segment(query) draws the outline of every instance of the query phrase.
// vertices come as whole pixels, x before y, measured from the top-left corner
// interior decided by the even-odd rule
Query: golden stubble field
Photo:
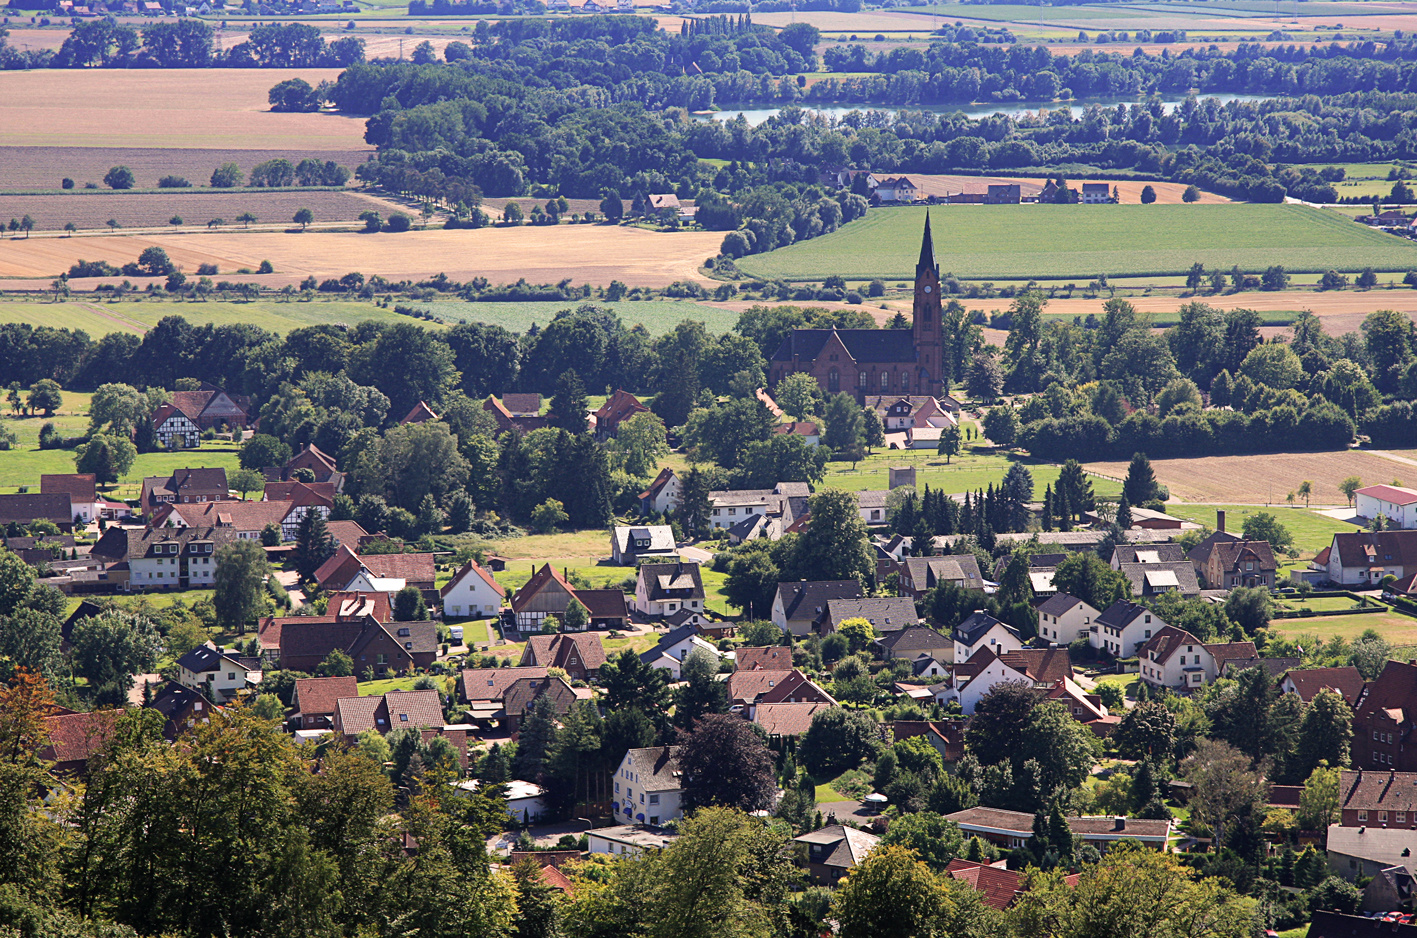
[[[1047,180],[1038,177],[998,176],[987,177],[960,175],[906,174],[926,195],[943,196],[967,191],[974,192],[982,191],[988,184],[1019,184],[1022,196],[1038,196]],[[1156,194],[1156,204],[1183,204],[1183,194],[1187,186],[1180,183],[1154,182],[1131,180],[1067,178],[1068,186],[1081,192],[1083,182],[1104,182],[1117,189],[1120,201],[1125,204],[1140,204],[1143,189],[1150,184]],[[1228,203],[1232,200],[1217,194],[1201,191],[1200,203]]]
[[[1362,451],[1350,450],[1343,452],[1315,453],[1290,453],[1203,457],[1186,459],[1151,459],[1157,480],[1169,488],[1172,497],[1187,502],[1230,504],[1286,504],[1285,497],[1305,480],[1313,482],[1312,506],[1343,506],[1348,502],[1337,486],[1346,477],[1357,476],[1366,484],[1390,483],[1395,480],[1417,484],[1417,465]],[[1125,478],[1129,465],[1126,461],[1086,463],[1087,470],[1118,479]]]
[[[271,260],[277,274],[241,278],[276,287],[310,276],[323,277],[357,271],[394,280],[422,278],[442,273],[461,281],[482,275],[494,283],[511,282],[555,283],[567,278],[578,284],[607,285],[612,279],[639,286],[663,286],[677,280],[701,280],[696,268],[716,252],[723,235],[715,232],[655,232],[629,227],[566,224],[557,226],[413,231],[401,234],[368,234],[352,232],[201,232],[122,236],[52,237],[0,241],[0,277],[18,278],[5,286],[10,289],[42,289],[47,281],[80,259],[106,261],[117,266],[136,259],[147,246],[162,246],[174,263],[191,273],[202,263],[216,263],[222,272],[257,267],[262,260]],[[84,289],[88,282],[78,281],[75,288]]]
[[[363,148],[364,119],[327,113],[285,114],[269,112],[268,93],[272,85],[297,76],[313,84],[337,78],[339,69],[54,69],[50,70],[0,72],[0,143],[9,146],[85,147],[354,150]]]

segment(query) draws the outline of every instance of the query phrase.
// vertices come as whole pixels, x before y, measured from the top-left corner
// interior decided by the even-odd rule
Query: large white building
[[[491,573],[473,560],[469,560],[440,591],[445,618],[473,618],[494,617],[499,614],[505,592],[504,588],[498,584]]]
[[[616,816],[628,824],[636,823],[656,826],[682,817],[682,777],[678,760],[680,748],[675,745],[628,750],[614,776],[614,799]]]
[[[1355,494],[1356,510],[1359,517],[1373,519],[1381,515],[1386,517],[1395,528],[1417,528],[1417,490],[1391,485],[1379,484],[1358,489]]]

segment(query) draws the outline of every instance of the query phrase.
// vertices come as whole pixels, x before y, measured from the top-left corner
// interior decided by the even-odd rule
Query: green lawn
[[[412,690],[416,677],[405,677],[361,682],[357,685],[360,696],[382,695],[391,691],[400,690],[407,691]]]
[[[1338,213],[1297,205],[1207,204],[1175,205],[1056,206],[1052,205],[948,206],[930,209],[936,255],[942,270],[969,279],[1023,279],[1039,277],[1151,276],[1181,274],[1197,262],[1227,270],[1235,264],[1252,271],[1278,264],[1291,271],[1379,269],[1386,272],[1417,267],[1417,244],[1355,224]],[[878,277],[904,279],[915,266],[926,212],[924,208],[878,209],[828,235],[739,260],[739,268],[750,275],[802,281],[820,280],[833,273],[850,278]]]
[[[1297,598],[1283,601],[1280,605],[1284,610],[1322,612],[1348,610],[1356,607],[1354,601],[1344,596]]]
[[[1359,637],[1368,629],[1373,629],[1394,646],[1406,646],[1417,645],[1417,619],[1393,612],[1382,613],[1272,620],[1269,627],[1272,633],[1283,637],[1316,636],[1324,640],[1336,637],[1342,637],[1351,642]]]
[[[928,451],[879,451],[856,464],[855,469],[850,462],[829,462],[823,487],[844,489],[849,491],[884,490],[889,487],[889,466],[915,466],[917,470],[917,487],[922,493],[926,484],[951,494],[982,489],[1000,483],[1012,462],[1020,462],[1031,470],[1035,486],[1035,498],[1041,499],[1045,486],[1055,483],[1060,470],[1058,466],[1013,455],[978,454],[970,449],[946,463],[945,458]],[[1120,494],[1120,483],[1092,476],[1094,492],[1100,495]]]
[[[1302,555],[1311,556],[1332,543],[1332,534],[1356,531],[1354,524],[1330,518],[1307,509],[1275,506],[1196,504],[1168,502],[1165,509],[1171,515],[1213,527],[1216,522],[1216,509],[1224,509],[1227,513],[1227,531],[1241,532],[1245,517],[1261,512],[1267,512],[1275,516],[1294,537],[1295,545]]]

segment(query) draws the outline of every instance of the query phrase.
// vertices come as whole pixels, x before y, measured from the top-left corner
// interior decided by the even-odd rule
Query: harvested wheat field
[[[1151,464],[1159,482],[1167,486],[1173,498],[1186,502],[1234,504],[1285,504],[1286,495],[1306,480],[1313,482],[1311,502],[1314,506],[1343,506],[1348,502],[1337,486],[1347,477],[1356,476],[1370,484],[1391,482],[1396,479],[1417,484],[1417,464],[1402,462],[1373,453],[1350,450],[1330,453],[1291,453],[1204,457],[1188,459],[1152,459]],[[1128,462],[1093,462],[1085,466],[1088,470],[1116,479],[1126,478]]]
[[[100,185],[109,168],[119,165],[128,167],[134,174],[137,188],[154,188],[163,176],[176,175],[187,179],[195,188],[208,187],[212,172],[223,163],[235,162],[246,175],[260,162],[283,157],[295,164],[306,158],[336,162],[352,171],[375,152],[370,146],[343,150],[311,150],[292,148],[278,150],[104,147],[33,147],[7,146],[0,149],[0,189],[22,191],[61,190],[63,177],[75,180],[77,188],[68,194],[82,193],[86,182]]]
[[[617,279],[631,285],[663,286],[677,280],[700,279],[696,268],[716,251],[722,235],[714,232],[659,233],[631,227],[565,224],[560,226],[411,231],[406,233],[302,232],[227,231],[68,238],[38,238],[0,242],[0,276],[40,282],[65,270],[78,259],[101,260],[117,266],[135,260],[147,246],[162,246],[174,263],[191,273],[202,263],[214,263],[223,271],[258,267],[262,260],[271,260],[278,274],[248,279],[276,288],[310,275],[324,277],[356,271],[393,280],[421,278],[443,273],[459,281],[482,275],[497,284],[525,279],[536,284],[569,280],[603,286]],[[31,289],[29,283],[10,283],[6,289]]]
[[[1036,197],[1041,191],[1046,180],[1038,177],[946,175],[923,175],[911,174],[909,178],[916,183],[924,195],[941,197],[968,192],[982,192],[989,184],[1018,184],[1023,197]],[[1122,204],[1140,204],[1142,188],[1151,185],[1157,195],[1156,204],[1183,204],[1182,196],[1187,186],[1179,183],[1151,182],[1127,180],[1068,178],[1068,185],[1081,191],[1083,182],[1104,182],[1117,189]],[[1200,203],[1227,203],[1233,200],[1216,194],[1202,191]],[[1105,210],[1105,206],[1098,206],[1098,210]]]
[[[181,189],[150,193],[75,190],[71,193],[35,196],[0,196],[0,217],[33,217],[37,231],[60,231],[71,221],[81,230],[106,228],[110,219],[123,228],[159,228],[169,225],[172,218],[182,218],[184,228],[204,228],[209,221],[221,218],[227,225],[238,225],[236,217],[248,212],[256,216],[257,223],[291,226],[294,214],[301,208],[311,208],[317,222],[356,222],[360,213],[374,209],[385,215],[408,208],[353,191],[289,191],[247,188],[232,191],[205,189]]]
[[[313,84],[338,78],[339,69],[55,69],[0,72],[0,141],[9,146],[99,147],[352,150],[364,148],[364,119],[327,113],[276,113],[269,111],[268,92],[273,85],[296,76]]]

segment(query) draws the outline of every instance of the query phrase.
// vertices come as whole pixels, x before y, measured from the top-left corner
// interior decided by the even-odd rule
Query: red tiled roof
[[[361,554],[358,558],[376,577],[403,579],[412,583],[425,582],[431,584],[436,580],[436,567],[434,553],[391,553],[389,554]]]
[[[465,669],[460,672],[458,682],[459,695],[467,701],[496,701],[502,699],[507,689],[517,681],[523,678],[543,679],[548,675],[547,665],[519,667]]]
[[[1286,678],[1294,683],[1296,694],[1308,704],[1318,692],[1324,689],[1329,689],[1339,693],[1350,706],[1354,705],[1362,691],[1364,683],[1361,673],[1353,666],[1329,668],[1303,669],[1291,670],[1281,677],[1281,682]]]
[[[792,649],[786,646],[778,645],[777,646],[755,647],[746,646],[738,648],[735,653],[736,670],[775,670],[790,669],[792,665]]]
[[[1378,484],[1357,489],[1355,495],[1365,495],[1392,504],[1402,506],[1417,503],[1417,492],[1412,489],[1384,484]]]
[[[597,670],[606,662],[606,656],[599,636],[592,633],[560,633],[551,635],[531,635],[524,649],[522,661],[523,666],[533,664],[543,667],[565,667],[570,657],[578,657],[585,670]]]
[[[91,503],[97,500],[95,473],[71,473],[69,474],[41,474],[40,479],[40,494],[69,494],[72,503]]]
[[[349,544],[357,546],[369,535],[355,520],[334,520],[327,522],[326,526],[329,533],[340,545]]]
[[[474,559],[470,559],[465,565],[456,572],[450,581],[441,588],[440,595],[445,596],[466,576],[475,574],[488,584],[499,596],[505,595],[505,588],[495,580],[492,574],[480,565]]]
[[[574,595],[584,606],[592,619],[624,618],[628,613],[625,593],[616,587],[609,589],[584,589],[574,591]]]
[[[761,694],[758,699],[758,704],[764,704],[788,702],[807,702],[814,701],[836,705],[836,700],[819,685],[809,679],[799,671],[794,670],[785,678]],[[750,674],[760,672],[745,672]]]
[[[753,719],[769,736],[790,737],[799,737],[810,728],[813,716],[819,711],[828,709],[834,705],[824,702],[810,702],[808,703],[765,703],[757,706]]]
[[[640,499],[650,498],[656,496],[659,492],[676,475],[671,467],[666,467],[661,469],[659,473],[646,490],[640,493],[638,497]]]
[[[729,699],[754,702],[761,696],[781,682],[790,678],[794,672],[790,668],[781,670],[737,670],[730,674],[727,681],[727,691]]]
[[[541,403],[541,397],[539,393],[505,393],[502,398],[502,403],[511,415],[518,416],[536,415],[540,413]]]
[[[1051,684],[1064,678],[1071,678],[1072,672],[1068,648],[1050,648],[1048,649],[1025,649],[1006,652],[998,657],[1002,663],[1029,676],[1034,682]]]
[[[573,894],[574,888],[571,880],[554,865],[544,865],[541,869],[541,876],[544,882],[568,895]]]
[[[946,873],[954,879],[965,882],[977,891],[982,893],[985,904],[1000,910],[1006,909],[1020,890],[1020,876],[1016,871],[989,866],[960,859],[954,859],[947,864]]]
[[[1204,644],[1192,634],[1176,627],[1167,625],[1155,633],[1138,652],[1138,657],[1149,660],[1151,653],[1155,651],[1155,662],[1164,664],[1181,645],[1200,645]]]
[[[816,423],[805,421],[794,421],[786,424],[780,424],[774,427],[773,432],[780,435],[819,436],[819,429]]]
[[[439,419],[437,414],[424,402],[420,400],[400,422],[401,424],[418,423]]]
[[[114,724],[122,714],[122,710],[104,710],[85,713],[66,713],[43,717],[50,736],[49,744],[41,754],[42,758],[64,765],[83,762],[106,745]]]
[[[637,414],[650,411],[634,395],[622,389],[617,389],[595,413],[598,429],[614,429],[622,422]]]
[[[356,677],[352,676],[344,677],[324,677],[296,679],[292,704],[304,715],[324,714],[333,715],[338,700],[343,697],[359,697]]]

